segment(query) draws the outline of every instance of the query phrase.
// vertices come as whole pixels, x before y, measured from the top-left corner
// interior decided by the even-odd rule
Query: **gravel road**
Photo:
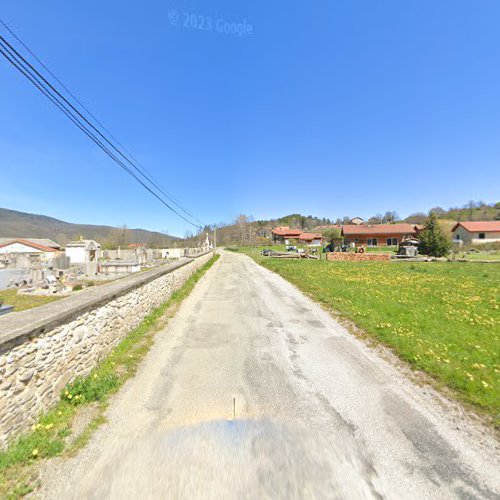
[[[137,376],[113,399],[108,411],[108,422],[97,431],[88,446],[72,459],[52,461],[44,471],[39,496],[46,498],[136,499],[181,498],[227,499],[298,498],[386,498],[397,499],[500,498],[498,447],[493,438],[460,414],[454,406],[438,400],[433,390],[412,384],[400,369],[348,333],[341,325],[284,279],[259,266],[245,256],[222,251],[222,257],[188,296],[175,318],[158,335]]]

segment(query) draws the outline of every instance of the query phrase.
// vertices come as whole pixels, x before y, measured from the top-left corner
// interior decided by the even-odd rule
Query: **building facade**
[[[500,221],[472,221],[470,222],[459,222],[452,228],[453,242],[460,245],[478,245],[490,243],[500,242]]]
[[[323,236],[319,233],[302,233],[299,237],[299,241],[303,244],[304,244],[308,246],[320,246],[323,244],[324,240]]]
[[[402,223],[400,224],[385,224],[363,225],[346,225],[342,227],[342,236],[345,243],[351,246],[367,246],[371,247],[384,246],[398,246],[402,241],[411,237],[416,237],[421,227],[417,225]]]
[[[57,250],[54,248],[36,243],[31,240],[18,239],[14,239],[1,244],[0,245],[0,254],[37,254],[44,258],[48,259],[52,258],[56,253],[57,255]]]
[[[287,226],[282,226],[272,229],[272,239],[273,243],[282,244],[289,244],[293,240],[298,240],[303,231],[298,229],[292,229]]]

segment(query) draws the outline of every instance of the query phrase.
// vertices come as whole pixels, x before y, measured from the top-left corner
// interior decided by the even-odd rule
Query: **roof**
[[[292,229],[287,226],[280,226],[280,227],[273,228],[272,233],[277,235],[280,236],[299,237],[303,232],[302,230],[296,229]]]
[[[0,239],[0,245],[10,242],[15,241],[19,241],[17,240],[22,239],[24,241],[29,241],[42,246],[49,247],[56,249],[60,249],[61,245],[49,239],[35,238],[23,238],[15,237],[7,238],[3,237],[1,238]]]
[[[453,227],[451,231],[455,231],[458,226],[462,226],[466,230],[470,232],[500,232],[500,221],[466,221],[464,222],[459,222]]]
[[[342,235],[375,235],[398,234],[412,234],[416,233],[416,224],[400,223],[398,224],[385,224],[363,225],[344,225],[342,228]]]
[[[57,250],[48,246],[41,245],[32,241],[32,240],[15,239],[9,241],[5,243],[0,244],[0,248],[8,246],[15,243],[19,243],[41,251],[44,252],[54,252]]]
[[[321,234],[315,233],[302,233],[299,238],[299,239],[304,240],[308,240],[321,239],[323,236]]]

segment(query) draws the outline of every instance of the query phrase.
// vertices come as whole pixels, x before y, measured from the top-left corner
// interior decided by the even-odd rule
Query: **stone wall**
[[[326,254],[327,256],[327,260],[332,261],[389,261],[392,257],[388,254],[359,253],[345,252],[330,252]]]
[[[173,264],[118,280],[107,285],[98,286],[79,292],[72,296],[29,310],[10,314],[0,318],[0,447],[4,447],[9,439],[32,425],[40,414],[59,400],[61,391],[68,382],[79,376],[85,376],[129,332],[138,325],[151,310],[166,301],[171,294],[182,285],[193,272],[211,258],[212,251],[191,259],[186,259]]]

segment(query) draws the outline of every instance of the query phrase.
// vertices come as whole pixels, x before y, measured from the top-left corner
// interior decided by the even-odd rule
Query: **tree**
[[[128,226],[124,225],[113,229],[110,234],[109,241],[110,245],[114,248],[123,247],[130,243],[131,237],[131,231],[126,227]]]
[[[435,257],[442,257],[447,255],[451,248],[451,242],[443,233],[438,221],[436,213],[432,212],[423,231],[419,235],[420,242],[419,247],[419,251],[424,254]]]
[[[427,218],[426,214],[422,212],[419,212],[411,214],[405,219],[405,222],[412,224],[423,224],[426,222]]]
[[[335,243],[336,239],[338,241],[341,237],[341,230],[337,228],[331,228],[322,232],[323,236],[329,244],[330,243]]]
[[[392,223],[399,219],[397,212],[393,211],[387,211],[384,215],[382,219],[382,222],[385,223]]]
[[[242,214],[240,214],[235,221],[235,224],[238,228],[239,238],[239,242],[240,246],[245,244],[246,236],[245,226],[249,223],[250,218],[246,215]]]
[[[437,215],[438,217],[442,216],[446,214],[446,212],[442,207],[436,206],[438,207],[434,207],[429,210],[429,214],[433,213]]]
[[[375,216],[371,217],[368,221],[369,224],[381,224],[382,222],[382,218],[383,218],[382,214],[376,214]]]
[[[70,239],[69,238],[66,234],[62,233],[58,233],[60,234],[57,234],[55,241],[61,245],[63,247],[65,247],[68,242],[69,244]]]

